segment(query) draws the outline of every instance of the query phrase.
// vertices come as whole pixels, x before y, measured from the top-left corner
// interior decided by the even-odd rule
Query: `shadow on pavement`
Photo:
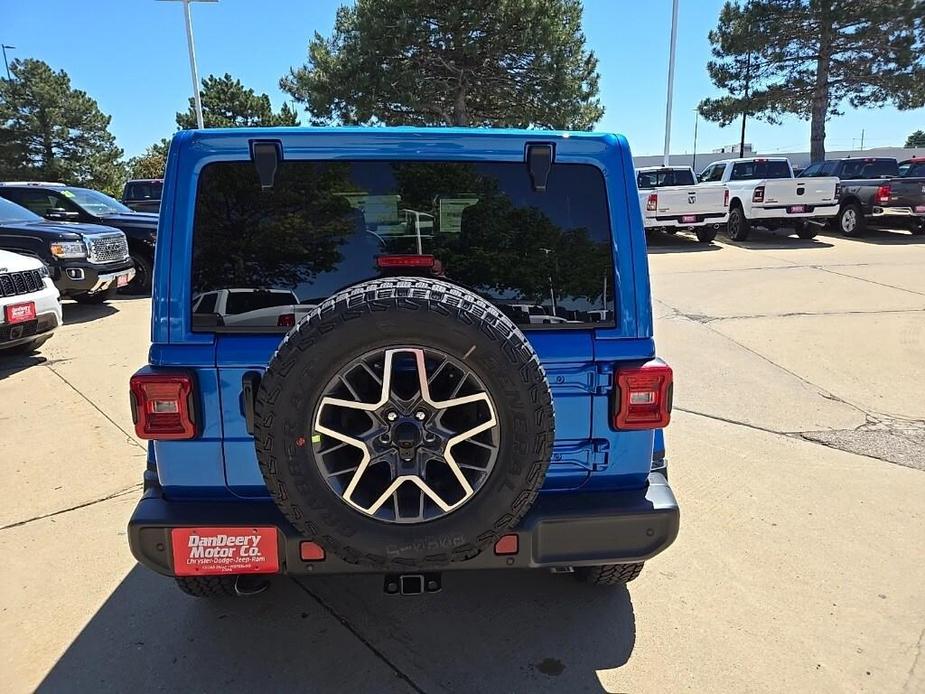
[[[772,231],[762,228],[752,228],[747,241],[734,241],[724,237],[724,241],[736,247],[749,250],[784,249],[815,249],[830,248],[834,245],[817,236],[812,239],[802,239],[796,236],[794,231],[786,228]],[[822,230],[817,233],[822,235]]]
[[[892,245],[925,244],[925,235],[914,235],[909,231],[904,229],[890,230],[867,228],[863,236],[857,237],[848,237],[838,232],[826,229],[819,234],[831,238],[843,238],[847,240],[870,244],[883,245]]]
[[[38,687],[39,692],[84,691],[395,691],[433,690],[468,691],[602,690],[596,671],[626,664],[635,644],[635,623],[629,594],[624,587],[584,587],[567,577],[535,572],[456,572],[444,576],[444,590],[441,594],[402,598],[384,595],[381,576],[332,577],[295,581],[279,578],[264,595],[247,599],[199,600],[182,595],[171,581],[138,566],[131,571],[81,631]]]
[[[721,247],[713,243],[703,243],[697,240],[695,236],[682,233],[673,235],[657,232],[646,233],[647,249],[650,254],[682,252],[692,252],[720,250]]]
[[[47,362],[47,358],[38,354],[24,355],[17,355],[9,354],[4,350],[0,350],[0,381],[28,368],[42,364]]]
[[[63,323],[69,325],[83,323],[106,317],[114,314],[118,312],[117,308],[107,303],[101,304],[82,304],[74,302],[62,303]]]

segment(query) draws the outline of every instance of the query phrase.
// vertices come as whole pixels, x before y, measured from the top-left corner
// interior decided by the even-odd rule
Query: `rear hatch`
[[[669,219],[676,219],[693,222],[702,221],[707,215],[723,216],[725,212],[725,203],[726,189],[721,186],[701,187],[696,185],[659,188],[651,191],[642,191],[640,196],[651,199],[651,195],[655,195],[655,210],[650,210],[648,204],[645,209],[647,218],[654,217],[658,220]]]
[[[878,204],[885,207],[909,207],[916,213],[925,214],[925,178],[913,178],[909,179],[899,178],[895,178],[883,182],[889,186],[890,195],[888,200],[881,200]]]
[[[836,201],[836,189],[839,184],[839,179],[832,177],[809,177],[796,179],[769,179],[762,182],[764,189],[764,204],[755,204],[759,207],[772,208],[777,207],[835,205]]]
[[[203,402],[204,434],[197,442],[156,442],[159,475],[167,493],[197,493],[193,485],[214,486],[216,454],[221,455],[222,486],[238,497],[266,497],[247,415],[249,395],[289,327],[307,311],[340,290],[377,277],[416,274],[440,277],[474,290],[495,305],[525,332],[543,365],[554,397],[556,425],[554,454],[544,491],[576,489],[601,476],[609,478],[605,488],[644,486],[651,461],[654,430],[615,432],[611,424],[614,370],[620,363],[639,364],[654,357],[645,252],[628,149],[606,134],[555,136],[555,161],[537,169],[528,164],[535,138],[513,133],[471,136],[452,131],[416,132],[412,149],[406,132],[385,129],[307,132],[284,135],[272,188],[264,188],[249,151],[248,130],[198,135],[195,148],[175,150],[190,158],[198,186],[190,205],[174,205],[168,180],[165,215],[174,225],[168,244],[158,244],[158,261],[168,260],[171,274],[156,287],[154,329],[169,325],[169,344],[152,346],[152,364],[201,364],[196,373]],[[250,313],[246,325],[208,309],[219,304],[202,299],[225,290],[292,293],[299,304],[288,301]],[[370,153],[397,152],[407,147],[432,158],[369,159]],[[192,229],[191,249],[177,233],[185,223]],[[201,474],[191,472],[191,459],[200,458]],[[462,146],[466,151],[466,161],[452,161]],[[158,312],[169,306],[170,316],[161,322]],[[209,136],[223,140],[210,152]],[[241,155],[231,162],[229,154],[237,145]],[[289,152],[313,152],[313,159]]]

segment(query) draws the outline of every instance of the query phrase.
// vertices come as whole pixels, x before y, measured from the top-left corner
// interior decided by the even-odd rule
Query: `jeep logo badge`
[[[692,191],[688,193],[688,203],[691,204],[695,204],[696,202],[696,192]]]

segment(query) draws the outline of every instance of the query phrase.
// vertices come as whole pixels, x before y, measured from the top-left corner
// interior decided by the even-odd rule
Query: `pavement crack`
[[[379,649],[343,616],[298,580],[293,577],[293,582],[316,602],[319,606],[340,623],[352,634],[376,657],[391,669],[396,675],[416,692],[420,694],[426,694],[425,690],[416,683],[410,676],[405,673],[383,652]]]
[[[682,407],[674,406],[673,409],[679,411],[735,425],[741,426],[768,433],[784,436],[792,436],[801,432],[785,432],[764,427],[751,423],[724,417],[694,410],[687,409]]]
[[[136,440],[132,434],[127,431],[88,397],[62,375],[48,364],[43,364],[47,368],[83,399],[117,429],[125,435],[127,442],[147,452],[146,447],[142,445]]]
[[[138,491],[142,486],[141,482],[124,489],[120,490],[99,498],[56,511],[36,516],[0,527],[0,531],[18,527],[37,521],[53,517],[91,506]]]
[[[925,293],[890,284],[839,272],[832,270],[825,266],[813,265],[812,267],[820,271],[825,272],[839,276],[864,282],[879,286],[909,293],[919,296],[925,296]]]
[[[906,692],[920,691],[919,687],[922,683],[921,681],[917,683],[913,681],[922,677],[922,672],[916,674],[922,654],[923,641],[925,641],[925,628],[920,633],[915,648],[915,656],[908,672],[906,681],[903,690]]]

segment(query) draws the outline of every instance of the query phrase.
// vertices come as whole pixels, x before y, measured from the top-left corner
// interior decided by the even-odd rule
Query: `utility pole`
[[[862,129],[860,143],[860,150],[862,150],[863,152],[864,147],[865,131],[866,130]]]
[[[677,32],[677,24],[679,0],[673,0],[672,5],[672,16],[670,42],[668,79],[666,109],[663,166],[667,167],[669,163],[670,135],[671,129],[671,115],[673,95],[673,88]]]
[[[15,49],[15,46],[7,45],[2,43],[2,50],[5,68],[6,70],[7,80],[11,82],[11,78],[7,56],[7,49]]]
[[[184,9],[184,16],[187,39],[194,100],[194,108],[196,116],[197,126],[200,130],[204,128],[200,92],[200,83],[196,61],[190,9],[191,2],[218,2],[218,0],[160,0],[163,1],[178,1],[183,3]]]
[[[748,112],[749,98],[749,92],[751,77],[750,71],[751,69],[751,50],[746,55],[746,67],[745,98],[745,108],[742,114],[742,121],[740,139],[739,158],[743,158],[746,132],[746,124]]]

